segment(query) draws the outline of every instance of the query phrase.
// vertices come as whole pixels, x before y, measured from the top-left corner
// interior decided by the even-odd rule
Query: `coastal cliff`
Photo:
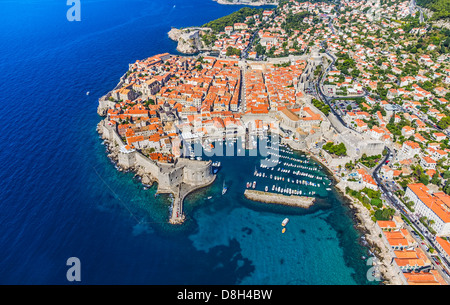
[[[109,158],[115,163],[118,170],[135,172],[145,186],[149,187],[156,182],[158,186],[157,193],[164,193],[173,194],[174,198],[171,209],[169,223],[174,224],[182,224],[185,219],[183,211],[183,199],[193,191],[210,185],[215,181],[216,177],[212,172],[211,167],[212,161],[202,161],[179,158],[173,163],[162,163],[150,159],[137,150],[127,148],[125,144],[117,132],[115,126],[111,126],[105,118],[97,126],[97,130],[106,145]],[[102,112],[98,109],[98,113]]]
[[[97,109],[97,114],[100,116],[106,116],[108,109],[112,109],[114,108],[116,103],[114,100],[110,100],[113,91],[122,87],[124,83],[127,76],[126,72],[120,79],[119,83],[117,84],[115,88],[99,99],[99,103]]]
[[[181,53],[188,54],[194,54],[200,51],[210,50],[210,48],[205,45],[201,38],[206,31],[210,31],[210,29],[196,28],[180,29],[172,28],[168,33],[169,38],[173,40],[178,42],[176,50]]]

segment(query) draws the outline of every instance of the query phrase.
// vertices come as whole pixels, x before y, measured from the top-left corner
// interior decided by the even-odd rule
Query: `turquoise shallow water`
[[[130,62],[163,52],[175,53],[175,44],[166,37],[170,27],[200,25],[240,8],[232,6],[222,6],[210,0],[172,1],[142,0],[82,0],[82,22],[67,22],[65,1],[49,0],[0,1],[0,38],[2,110],[0,114],[2,125],[0,159],[1,168],[0,175],[0,284],[66,284],[67,258],[77,256],[82,263],[82,284],[233,284],[237,283],[270,284],[318,283],[367,284],[365,274],[368,267],[361,258],[367,250],[359,245],[359,235],[353,228],[351,215],[336,192],[327,192],[319,205],[308,212],[286,207],[264,205],[246,200],[242,196],[247,180],[252,179],[254,170],[259,161],[257,157],[222,158],[222,167],[217,180],[212,186],[192,194],[186,200],[187,222],[182,226],[172,226],[167,223],[170,200],[168,196],[154,197],[155,187],[146,191],[132,173],[119,173],[106,155],[105,148],[95,129],[101,118],[96,115],[97,99],[114,87]],[[291,219],[286,234],[280,235],[280,223],[287,216]],[[230,189],[225,196],[220,196],[224,178]]]
[[[359,233],[354,229],[349,209],[343,204],[343,200],[335,190],[327,191],[328,186],[315,187],[290,184],[305,193],[315,189],[318,200],[312,208],[306,209],[250,201],[242,197],[248,182],[257,181],[256,189],[264,190],[265,185],[269,185],[269,192],[272,184],[288,186],[287,177],[299,178],[293,174],[281,174],[277,167],[287,169],[284,162],[310,168],[311,170],[301,170],[324,178],[320,180],[312,178],[308,181],[325,182],[329,181],[321,165],[299,152],[292,154],[285,153],[282,147],[280,164],[272,170],[260,167],[262,156],[250,157],[246,150],[246,157],[213,157],[213,161],[221,161],[221,167],[216,182],[209,188],[198,191],[187,198],[185,207],[188,212],[188,222],[194,222],[194,233],[188,236],[196,249],[208,253],[212,250],[221,249],[226,250],[237,248],[231,260],[236,261],[236,272],[240,284],[366,284],[366,272],[368,268],[361,256],[367,256],[367,249],[358,245]],[[283,175],[286,180],[281,182],[254,176],[255,168],[259,172],[265,172],[267,176]],[[285,234],[281,233],[281,222],[287,216],[290,220]],[[224,179],[228,189],[225,195],[221,194]],[[222,263],[218,263],[217,269],[226,268]]]

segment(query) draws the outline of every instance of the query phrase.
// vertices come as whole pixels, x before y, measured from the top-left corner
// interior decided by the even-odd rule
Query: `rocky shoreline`
[[[173,197],[173,201],[169,213],[171,215],[168,222],[175,225],[182,224],[186,217],[182,210],[182,206],[185,198],[189,195],[196,191],[212,185],[218,177],[214,174],[210,180],[202,184],[193,185],[182,182],[179,187],[169,188],[162,188],[157,177],[156,177],[143,167],[139,165],[135,165],[127,167],[120,166],[119,159],[120,147],[103,134],[102,129],[102,121],[97,124],[97,131],[102,139],[106,148],[107,156],[111,161],[119,172],[131,172],[135,173],[134,178],[139,180],[145,189],[151,188],[155,183],[158,184],[156,194],[171,194]],[[194,162],[200,162],[199,160]]]
[[[124,168],[119,165],[118,158],[119,148],[115,145],[107,138],[102,135],[100,126],[101,122],[97,126],[97,131],[103,140],[103,144],[104,144],[106,148],[107,156],[115,166],[118,171],[123,172],[135,172],[135,178],[139,179],[143,186],[147,188],[152,187],[156,182],[157,184],[157,179],[144,171],[142,168],[136,167]]]
[[[403,281],[398,276],[398,271],[393,268],[391,264],[392,259],[393,259],[389,252],[375,228],[376,224],[372,221],[370,213],[363,205],[353,198],[345,194],[345,190],[343,190],[338,187],[338,189],[348,203],[348,205],[353,212],[355,221],[357,221],[355,228],[362,233],[362,240],[368,245],[370,250],[377,259],[378,261],[377,267],[381,275],[381,280],[383,284],[390,285],[402,285]]]
[[[186,54],[195,54],[201,51],[209,51],[212,49],[205,45],[201,38],[204,33],[212,30],[207,28],[200,28],[195,27],[191,28],[181,29],[172,28],[168,33],[168,37],[172,40],[178,43],[176,50],[181,53]]]
[[[397,277],[397,271],[393,269],[390,264],[392,259],[386,247],[375,228],[375,224],[372,220],[369,211],[360,203],[345,193],[345,189],[339,182],[340,179],[334,174],[332,170],[316,157],[314,154],[307,150],[298,150],[289,145],[289,142],[288,144],[292,149],[309,155],[315,161],[320,164],[332,181],[338,192],[343,197],[345,204],[350,208],[355,229],[360,233],[361,237],[360,244],[368,248],[370,253],[375,256],[378,262],[377,264],[377,268],[381,276],[380,278],[381,284],[388,285],[401,285],[404,283]]]
[[[361,245],[368,247],[370,252],[378,259],[378,269],[381,274],[381,283],[388,285],[402,285],[401,281],[396,275],[396,271],[392,269],[390,264],[391,258],[383,242],[374,228],[375,224],[372,220],[369,211],[352,197],[348,196],[345,192],[345,188],[339,182],[339,178],[330,169],[308,150],[297,150],[291,146],[294,150],[307,154],[322,166],[340,194],[351,211],[355,228],[361,235]],[[244,194],[247,199],[261,202],[308,208],[313,205],[315,198],[296,196],[289,196],[279,195],[279,197],[273,196],[269,193],[251,190],[246,190]],[[127,172],[134,172],[136,178],[140,180],[143,186],[147,188],[151,187],[158,182],[156,178],[145,172],[142,168],[138,167],[123,168],[118,165],[118,159],[119,147],[115,145],[101,133],[100,122],[98,125],[97,130],[104,141],[108,157],[115,165],[118,171]],[[208,184],[194,188],[180,198],[182,201],[186,196],[194,191],[213,184],[208,182]]]

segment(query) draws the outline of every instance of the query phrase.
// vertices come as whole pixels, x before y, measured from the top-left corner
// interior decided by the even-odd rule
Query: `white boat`
[[[286,225],[289,221],[289,219],[287,218],[285,218],[282,223],[282,226],[286,226]]]
[[[227,191],[228,188],[225,186],[225,182],[224,180],[223,186],[222,195],[224,195]]]
[[[90,91],[88,91],[87,90],[86,95],[89,95],[90,93]]]
[[[268,190],[268,186],[265,187],[265,192],[269,191]]]
[[[253,190],[256,186],[256,181],[254,181],[252,186]]]

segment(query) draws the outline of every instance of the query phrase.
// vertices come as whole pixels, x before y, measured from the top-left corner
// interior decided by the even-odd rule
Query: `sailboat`
[[[225,186],[225,182],[224,180],[223,186],[222,195],[224,195],[227,191],[228,187],[227,189],[227,186]]]

